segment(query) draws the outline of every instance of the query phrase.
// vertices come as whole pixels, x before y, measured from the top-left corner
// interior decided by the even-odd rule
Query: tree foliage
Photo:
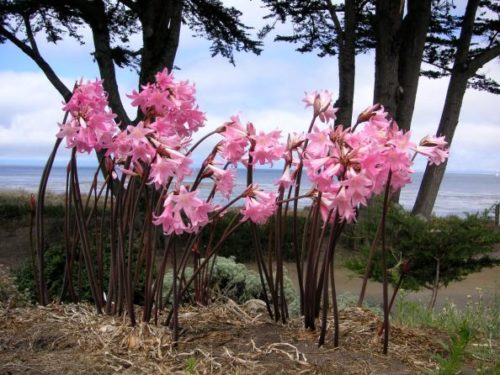
[[[472,66],[463,66],[464,70],[471,69],[471,75],[466,87],[496,94],[500,94],[500,86],[498,82],[477,70],[485,64],[481,61],[489,62],[488,56],[494,54],[498,56],[500,47],[500,2],[496,0],[481,0],[479,5],[474,22],[472,33],[472,38],[467,58]],[[435,5],[439,11],[433,13],[430,30],[427,40],[423,58],[429,68],[422,71],[423,75],[430,78],[441,78],[451,74],[460,39],[459,33],[464,17],[456,14],[456,6],[452,3],[445,1],[438,1]],[[478,69],[474,69],[474,65],[478,65]]]
[[[105,88],[109,95],[110,105],[124,123],[130,123],[124,110],[118,92],[115,71],[116,67],[134,69],[140,74],[139,86],[152,81],[155,73],[166,67],[170,70],[174,67],[175,56],[179,42],[180,30],[182,25],[190,28],[195,36],[206,38],[211,42],[210,51],[212,56],[221,55],[234,64],[234,51],[242,51],[260,54],[262,42],[252,38],[249,32],[251,28],[242,23],[240,19],[242,14],[238,9],[224,5],[221,0],[97,0],[93,1],[77,0],[0,0],[0,43],[10,41],[36,62],[59,92],[67,99],[71,92],[61,81],[56,73],[43,57],[37,45],[42,36],[50,43],[57,43],[66,38],[70,37],[83,44],[88,42],[87,33],[89,29],[95,49],[93,56],[99,68],[101,77],[105,82]]]
[[[291,34],[278,34],[274,40],[298,44],[297,51],[303,53],[316,51],[319,57],[338,55],[339,40],[336,36],[343,33],[345,29],[345,4],[323,0],[316,0],[307,2],[296,0],[290,1],[262,0],[269,12],[266,18],[273,21],[261,32],[262,36],[274,29],[277,23],[291,22],[292,30]],[[372,29],[374,7],[371,1],[355,1],[356,16],[357,22],[355,31],[356,53],[363,53],[375,47]]]

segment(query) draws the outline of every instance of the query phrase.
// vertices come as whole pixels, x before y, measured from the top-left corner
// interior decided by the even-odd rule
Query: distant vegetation
[[[490,267],[500,264],[500,260],[490,256],[495,249],[494,245],[500,243],[500,231],[495,230],[493,222],[486,213],[470,214],[463,218],[455,216],[433,217],[427,220],[414,215],[396,205],[389,210],[386,227],[386,245],[389,251],[388,267],[391,281],[394,286],[400,284],[402,288],[409,290],[417,290],[425,288],[433,291],[430,306],[434,306],[438,291],[441,286],[446,286],[451,282],[461,280],[471,273],[480,271],[483,267]],[[375,202],[370,208],[364,211],[358,223],[351,233],[351,246],[358,250],[346,262],[346,266],[360,274],[364,273],[371,241],[376,233],[381,207],[380,202]],[[380,252],[376,252],[373,271],[371,277],[378,281],[382,281],[382,270],[380,266]]]

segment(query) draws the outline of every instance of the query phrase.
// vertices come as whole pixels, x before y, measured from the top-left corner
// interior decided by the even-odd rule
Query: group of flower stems
[[[384,274],[383,289],[384,323],[383,352],[387,353],[389,338],[389,310],[385,239],[385,220],[391,194],[409,182],[413,158],[410,151],[423,154],[435,163],[442,162],[447,155],[443,138],[428,137],[417,146],[409,141],[409,133],[401,132],[380,105],[370,107],[362,113],[353,127],[334,126],[335,113],[330,92],[309,93],[303,101],[314,111],[306,133],[290,135],[284,144],[279,143],[280,131],[256,133],[252,123],[242,126],[237,116],[191,145],[191,135],[201,127],[204,116],[194,105],[194,88],[185,82],[177,83],[170,74],[160,72],[155,83],[130,96],[143,113],[143,120],[134,126],[119,128],[109,110],[99,81],[78,85],[72,98],[65,107],[66,114],[42,176],[36,205],[35,276],[39,303],[46,304],[49,300],[44,273],[44,253],[48,244],[44,232],[44,199],[50,174],[56,154],[64,138],[71,151],[66,180],[64,234],[65,263],[60,299],[81,300],[82,279],[87,280],[97,313],[126,314],[133,325],[139,320],[157,324],[161,313],[166,313],[166,324],[171,328],[174,342],[179,341],[179,305],[187,301],[205,305],[211,302],[211,280],[217,254],[224,242],[240,228],[250,232],[253,246],[248,250],[254,254],[262,287],[261,296],[272,319],[285,323],[289,318],[284,282],[283,251],[287,232],[291,232],[300,299],[300,311],[306,329],[315,330],[318,321],[320,325],[319,346],[325,343],[331,301],[333,312],[333,344],[339,346],[339,315],[334,273],[335,249],[345,224],[356,220],[358,208],[376,194],[384,194],[384,208],[372,250],[380,242]],[[283,175],[276,183],[277,193],[263,191],[253,179],[257,164],[269,164],[279,160],[283,161]],[[99,155],[99,162],[89,191],[82,194],[77,159],[80,152],[95,152]],[[216,135],[223,137],[209,153],[190,183],[185,178],[191,175],[192,155],[200,144]],[[242,192],[233,193],[237,165],[246,167],[246,185]],[[260,226],[272,217],[267,247],[262,247]],[[230,209],[236,212],[221,233],[215,230]],[[213,182],[205,199],[197,196],[207,181]],[[300,199],[310,202],[307,210],[298,209]],[[172,275],[171,287],[165,290],[167,271]],[[298,215],[307,215],[303,225],[299,227]],[[136,316],[138,303],[142,304],[141,317]],[[310,186],[303,188],[304,173]],[[194,287],[194,295],[187,294]]]

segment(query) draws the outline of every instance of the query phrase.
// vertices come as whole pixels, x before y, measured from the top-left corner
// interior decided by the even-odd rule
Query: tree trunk
[[[411,126],[412,119],[419,81],[422,58],[431,15],[431,0],[408,0],[408,12],[403,22],[401,34],[401,46],[399,54],[399,59],[398,76],[400,89],[397,101],[397,107],[394,115],[400,129],[409,130]]]
[[[342,125],[345,127],[349,127],[352,121],[353,105],[355,78],[355,34],[357,18],[356,15],[356,5],[354,0],[345,0],[344,31],[340,36],[339,41],[339,54],[338,58],[339,64],[339,96],[334,106],[339,108],[337,114],[336,125]]]
[[[123,106],[119,93],[114,63],[112,55],[110,36],[107,19],[105,11],[105,6],[103,1],[96,1],[86,7],[84,16],[91,28],[95,50],[94,56],[98,65],[100,76],[103,81],[103,86],[108,95],[108,100],[110,108],[117,114],[118,120],[122,126],[127,126],[130,122],[127,114]]]
[[[149,82],[154,81],[154,75],[165,67],[170,71],[173,69],[174,62],[179,42],[182,19],[183,0],[177,0],[166,1],[162,0],[152,0],[144,3],[144,10],[141,12],[140,17],[143,29],[143,46],[140,79],[139,84],[144,85]]]
[[[376,35],[375,79],[374,92],[374,103],[382,103],[389,114],[393,115],[397,107],[396,99],[399,91],[398,73],[399,59],[399,41],[398,34],[401,25],[404,6],[404,1],[398,0],[378,0],[376,4],[375,31]]]
[[[456,55],[448,87],[446,98],[437,133],[438,136],[444,136],[450,148],[455,131],[458,124],[460,112],[467,85],[467,81],[475,71],[471,72],[468,55],[473,31],[475,16],[480,0],[470,0],[468,2],[463,22]],[[447,163],[446,162],[438,166],[432,165],[427,165],[419,191],[411,214],[427,217],[431,215],[439,189],[442,180],[445,172]]]
[[[440,280],[440,260],[439,258],[435,258],[436,262],[436,271],[435,278],[432,290],[432,295],[428,305],[428,307],[430,310],[434,308],[436,303],[439,286]]]

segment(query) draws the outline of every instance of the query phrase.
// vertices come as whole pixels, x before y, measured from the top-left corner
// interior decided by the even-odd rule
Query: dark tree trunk
[[[338,108],[336,124],[347,127],[351,125],[353,109],[354,88],[355,80],[355,32],[357,19],[356,14],[356,5],[354,0],[345,0],[344,31],[341,33],[337,33],[339,40],[339,54],[338,58],[339,64],[339,96],[335,106]]]
[[[431,16],[431,0],[408,0],[407,13],[403,20],[404,1],[394,0],[383,0],[376,3],[376,16],[375,27],[377,44],[376,49],[374,102],[382,104],[393,118],[398,122],[399,127],[406,130],[410,129],[420,74],[421,63]]]
[[[440,123],[437,135],[443,135],[450,146],[458,123],[462,102],[466,89],[468,76],[463,73],[459,74],[452,74]],[[438,166],[434,165],[427,165],[413,209],[412,214],[422,215],[427,218],[431,215],[446,168],[447,161]]]
[[[143,29],[143,46],[140,77],[139,84],[142,85],[154,81],[154,75],[165,67],[170,71],[173,69],[174,61],[178,47],[182,20],[182,16],[183,0],[177,0],[165,1],[163,0],[144,1],[144,10],[139,14]]]
[[[397,100],[397,107],[394,114],[396,120],[400,128],[406,130],[410,129],[416,98],[420,73],[422,58],[431,15],[431,0],[408,0],[408,12],[403,22],[401,36],[401,46],[399,56],[398,78],[400,87]]]
[[[397,103],[396,99],[400,89],[398,79],[399,53],[399,47],[400,39],[398,35],[401,26],[404,7],[404,1],[398,0],[378,0],[376,4],[375,31],[376,37],[375,76],[374,99],[374,103],[381,103],[392,116],[397,108]]]
[[[466,10],[463,22],[456,55],[448,88],[444,106],[437,132],[438,137],[444,135],[450,147],[458,124],[460,112],[467,85],[468,80],[477,69],[472,71],[471,66],[476,64],[469,64],[469,51],[473,30],[475,16],[480,0],[470,0],[467,4]],[[412,213],[429,217],[432,212],[441,182],[445,172],[447,163],[446,162],[438,166],[427,165]]]
[[[127,126],[130,122],[129,118],[123,106],[119,93],[111,47],[110,34],[107,17],[105,11],[105,6],[102,0],[90,3],[82,8],[84,16],[92,30],[92,33],[95,50],[94,56],[98,65],[100,76],[103,81],[103,86],[108,94],[108,99],[109,105],[113,111],[118,116],[118,120],[122,126]]]

